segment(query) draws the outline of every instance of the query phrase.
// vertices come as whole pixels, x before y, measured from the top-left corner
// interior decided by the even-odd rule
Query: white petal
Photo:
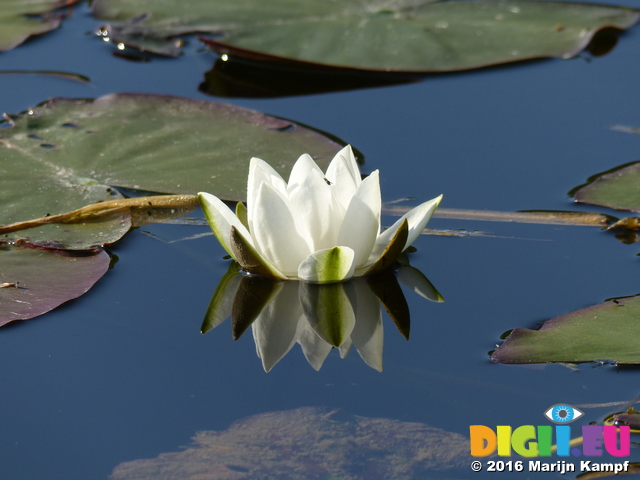
[[[354,251],[348,247],[340,247],[339,246],[315,252],[307,257],[300,265],[297,273],[300,279],[308,282],[319,283],[327,283],[340,282],[352,277],[354,272]]]
[[[357,279],[354,284],[357,296],[356,322],[355,327],[351,334],[351,339],[362,359],[371,367],[382,372],[383,333],[382,314],[378,299],[366,282],[361,279]]]
[[[271,301],[265,307],[252,325],[253,334],[258,356],[262,359],[263,367],[268,373],[276,363],[283,358],[296,342],[306,324],[298,297],[298,290],[296,282],[285,282],[283,287]]]
[[[333,183],[337,183],[343,178],[349,177],[358,187],[362,180],[357,163],[352,149],[350,145],[347,145],[337,153],[327,169],[326,174],[326,178]]]
[[[288,200],[270,184],[264,183],[260,187],[252,209],[253,215],[251,229],[256,233],[252,236],[256,248],[265,258],[284,274],[291,277],[297,275],[299,265],[310,253],[311,249],[307,241],[298,233],[292,211]]]
[[[319,371],[322,365],[333,347],[333,346],[321,338],[311,327],[308,322],[305,321],[303,330],[299,337],[298,342],[301,346],[304,356],[312,367],[317,371]]]
[[[359,170],[350,146],[346,146],[334,157],[327,170],[325,176],[331,185],[335,195],[345,212],[353,196],[362,182]]]
[[[340,356],[342,359],[346,358],[350,351],[352,346],[353,346],[353,342],[351,338],[349,338],[345,340],[345,341],[339,348],[339,352]]]
[[[373,260],[377,259],[384,250],[393,237],[396,231],[400,226],[405,218],[408,220],[409,234],[405,246],[403,250],[410,246],[418,237],[422,232],[444,196],[441,195],[416,207],[403,216],[389,228],[378,236],[372,255]]]
[[[290,191],[289,200],[298,229],[299,233],[309,240],[311,251],[321,250],[337,245],[338,235],[342,221],[342,217],[340,209],[330,187],[324,180],[322,173],[319,168],[310,170],[306,178],[300,180],[294,189]]]
[[[422,297],[433,302],[444,302],[444,298],[442,296],[421,271],[409,265],[402,265],[402,267],[398,269],[396,276],[401,283]]]
[[[364,180],[353,197],[345,214],[340,232],[338,236],[338,244],[347,246],[353,249],[355,253],[354,261],[357,268],[363,266],[368,260],[379,233],[380,227],[381,200],[378,170],[376,170]]]
[[[258,158],[254,157],[250,160],[249,178],[248,182],[252,182],[252,176],[258,176],[258,178],[264,178],[269,183],[281,192],[286,192],[286,183],[278,172],[266,162]]]
[[[247,214],[249,227],[249,231],[252,229],[253,209],[260,187],[264,183],[268,183],[286,196],[286,183],[282,178],[271,166],[261,159],[253,157],[250,162],[247,190],[247,206],[248,210]]]
[[[231,226],[235,226],[249,242],[253,244],[253,240],[249,232],[238,218],[225,203],[215,196],[204,192],[199,192],[198,197],[206,218],[215,236],[226,251],[235,259],[234,255],[231,248],[230,240]]]
[[[324,176],[322,171],[308,154],[303,154],[295,163],[290,174],[289,181],[287,185],[288,192],[290,192],[299,185],[302,184],[307,177],[312,171],[316,171],[322,177]]]

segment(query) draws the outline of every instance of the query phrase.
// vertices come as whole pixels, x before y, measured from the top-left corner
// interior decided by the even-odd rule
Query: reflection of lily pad
[[[118,465],[112,473],[113,480],[142,480],[164,478],[179,480],[194,480],[203,478],[204,471],[208,480],[235,479],[267,480],[271,479],[294,480],[322,480],[333,478],[344,480],[383,480],[449,478],[464,477],[468,466],[468,441],[461,435],[434,428],[428,425],[380,418],[366,418],[327,408],[308,407],[294,410],[257,415],[235,422],[228,430],[220,432],[199,432],[194,439],[196,445],[180,452],[163,454],[154,459],[132,461]]]
[[[494,362],[507,363],[586,362],[598,360],[608,360],[620,363],[636,364],[640,363],[640,296],[611,300],[594,306],[568,313],[545,322],[539,330],[532,330],[516,327],[501,346],[491,355]]]
[[[45,33],[58,28],[62,16],[51,14],[53,10],[75,3],[78,0],[3,0],[0,9],[0,51],[9,50],[19,45],[31,36]],[[41,15],[43,18],[33,18],[34,15]]]
[[[67,301],[80,296],[90,289],[96,281],[105,274],[109,266],[110,258],[104,251],[76,253],[64,252],[33,248],[21,248],[0,243],[0,316],[0,326],[15,320],[29,319],[49,311]]]
[[[587,184],[572,192],[576,201],[586,203],[604,206],[616,209],[640,212],[640,161],[635,163],[616,168],[590,178]]]
[[[367,72],[323,67],[311,68],[307,65],[297,67],[289,65],[283,67],[277,64],[230,57],[224,60],[218,59],[211,70],[204,75],[204,80],[198,88],[203,93],[219,97],[232,97],[263,98],[324,93],[401,84],[419,81],[423,75],[412,73]]]
[[[309,152],[323,168],[341,147],[334,140],[294,123],[231,105],[175,97],[135,94],[115,94],[92,100],[54,99],[12,119],[12,128],[0,129],[0,203],[4,206],[0,215],[0,225],[70,211],[88,204],[121,197],[109,185],[160,192],[183,193],[212,192],[225,199],[244,200],[250,157],[258,156],[270,161],[284,174],[301,153]],[[84,225],[54,225],[22,231],[18,236],[27,237],[33,242],[62,244],[74,248],[86,248],[93,244],[114,242],[129,229],[129,219],[118,217],[107,223],[102,222],[91,231]]]
[[[417,2],[410,0],[391,2],[344,0],[338,2],[270,0],[266,9],[263,0],[217,0],[213,9],[209,0],[188,0],[177,4],[144,0],[97,0],[93,2],[93,14],[101,19],[122,23],[111,26],[110,34],[115,41],[175,56],[180,52],[171,37],[189,32],[223,33],[225,38],[210,42],[217,51],[255,59],[287,60],[368,70],[393,71],[452,71],[539,57],[571,57],[586,47],[595,32],[605,27],[628,28],[638,20],[639,13],[630,9],[583,4],[517,1]]]

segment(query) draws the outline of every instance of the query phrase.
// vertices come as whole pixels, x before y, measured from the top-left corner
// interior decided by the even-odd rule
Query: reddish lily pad
[[[516,328],[512,331],[503,344],[496,349],[492,356],[493,362],[514,364],[560,362],[574,363],[596,361],[611,361],[623,364],[640,364],[640,296],[627,298],[615,299],[593,306],[565,314],[545,322],[539,330]]]
[[[22,247],[0,243],[0,314],[0,326],[16,320],[23,320],[32,318],[47,312],[72,299],[79,297],[88,291],[108,270],[110,261],[109,255],[102,250],[86,252],[74,252],[37,248]]]

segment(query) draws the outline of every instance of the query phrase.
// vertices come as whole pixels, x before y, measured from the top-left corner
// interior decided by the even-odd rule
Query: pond
[[[203,335],[199,332],[209,303],[228,267],[226,254],[204,224],[149,224],[134,230],[110,249],[112,268],[88,293],[40,317],[0,328],[0,471],[4,480],[134,478],[480,478],[469,467],[472,460],[464,443],[461,455],[446,455],[440,444],[450,442],[452,451],[469,438],[469,425],[547,425],[543,412],[559,402],[578,407],[586,414],[573,425],[586,425],[634,403],[639,393],[637,368],[598,363],[516,366],[491,363],[490,356],[504,332],[517,327],[535,328],[542,321],[616,297],[639,295],[637,244],[626,244],[596,227],[493,222],[432,218],[429,228],[460,231],[462,236],[421,235],[410,264],[423,272],[445,300],[435,303],[405,290],[411,314],[410,338],[407,342],[387,314],[383,315],[384,347],[381,373],[365,363],[354,347],[345,358],[331,350],[318,372],[309,364],[298,344],[266,374],[250,331],[234,342],[230,320]],[[0,72],[48,70],[81,74],[91,79],[86,83],[46,75],[0,74],[0,111],[17,114],[51,97],[92,98],[115,92],[155,93],[222,101],[308,125],[352,145],[364,155],[363,173],[380,170],[383,201],[413,206],[444,193],[443,208],[504,211],[565,210],[623,215],[607,208],[574,204],[568,192],[592,175],[640,159],[640,136],[610,129],[616,125],[640,127],[639,63],[640,33],[637,27],[623,33],[613,51],[597,58],[586,52],[571,60],[540,60],[455,74],[429,75],[417,83],[274,98],[216,98],[197,89],[218,57],[192,37],[180,58],[137,62],[113,55],[114,49],[93,34],[100,25],[83,2],[59,29],[0,55]],[[415,431],[426,432],[429,426],[440,430],[412,459],[417,447],[393,443]],[[195,457],[193,437],[199,432],[199,448],[223,459],[219,471],[199,470],[207,461]],[[396,466],[384,475],[369,467],[383,456]],[[325,465],[344,465],[338,473],[319,473]],[[363,442],[365,436],[379,439],[384,448]],[[166,471],[148,461],[162,456]],[[620,0],[609,4],[636,6],[632,0]],[[397,219],[385,214],[382,224],[389,225]],[[637,449],[632,449],[630,461],[640,461]],[[331,437],[344,429],[353,437]],[[378,431],[364,420],[378,420]],[[341,447],[350,453],[338,460]],[[189,217],[204,218],[198,210]]]

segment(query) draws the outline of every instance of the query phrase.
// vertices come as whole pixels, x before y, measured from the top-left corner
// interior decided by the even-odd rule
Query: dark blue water
[[[513,224],[434,219],[429,227],[485,231],[488,235],[468,238],[421,236],[411,263],[424,272],[447,300],[438,305],[406,292],[412,313],[411,340],[406,342],[389,319],[384,319],[384,368],[381,374],[367,366],[354,350],[343,360],[333,351],[319,372],[313,371],[297,346],[268,374],[264,372],[250,332],[233,343],[230,321],[203,336],[198,332],[211,297],[228,264],[212,236],[172,243],[167,242],[209,231],[205,226],[153,225],[131,233],[111,250],[119,259],[114,268],[85,296],[37,319],[0,329],[0,474],[6,480],[104,479],[122,462],[178,451],[199,430],[225,430],[232,422],[254,414],[314,405],[338,407],[356,415],[420,422],[468,436],[468,425],[544,425],[542,411],[559,402],[575,405],[631,400],[639,394],[638,371],[588,365],[573,369],[558,365],[527,367],[491,365],[487,352],[495,347],[501,333],[516,326],[533,327],[537,322],[614,297],[639,293],[637,245],[624,245],[596,228]],[[510,211],[522,209],[597,210],[573,205],[566,193],[593,174],[640,158],[640,136],[609,130],[615,124],[640,126],[639,63],[640,34],[637,28],[625,33],[609,56],[535,62],[462,74],[430,77],[417,84],[277,99],[223,99],[230,102],[310,125],[351,143],[366,156],[364,172],[380,169],[384,201],[415,196],[414,205],[444,192],[443,207]],[[95,97],[114,92],[160,93],[212,100],[197,89],[217,56],[192,42],[183,56],[175,60],[155,59],[148,63],[130,62],[111,56],[112,48],[91,35],[98,25],[82,4],[60,30],[0,55],[0,70],[55,70],[75,72],[91,77],[90,85],[45,76],[0,75],[0,111],[16,113],[54,96]],[[587,409],[583,424],[596,420],[611,408]]]

